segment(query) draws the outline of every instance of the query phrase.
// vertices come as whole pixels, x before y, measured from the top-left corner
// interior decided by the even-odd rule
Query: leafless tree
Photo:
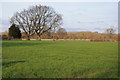
[[[60,28],[57,30],[58,38],[60,39],[64,39],[67,35],[67,33],[65,29],[64,28]]]
[[[29,39],[30,41],[30,36],[34,34],[38,34],[37,35],[40,41],[41,39],[41,35],[46,32],[55,28],[56,27],[60,26],[62,23],[62,19],[61,15],[56,13],[53,9],[54,8],[52,8],[48,6],[44,6],[38,5],[40,6],[35,5],[37,6],[34,6],[30,8],[27,10],[25,10],[19,13],[17,12],[11,19],[10,21],[13,25],[13,23],[17,25],[26,33],[28,41]]]
[[[25,10],[19,13],[18,12],[13,15],[15,16],[11,17],[10,22],[11,24],[15,24],[21,29],[25,32],[26,35],[28,40],[30,40],[30,36],[34,34],[34,30],[33,30],[31,17],[34,15],[30,14],[30,10],[28,11],[29,10]]]
[[[109,38],[111,39],[113,34],[114,34],[116,30],[112,28],[108,28],[107,30],[106,28],[106,33],[107,33]]]

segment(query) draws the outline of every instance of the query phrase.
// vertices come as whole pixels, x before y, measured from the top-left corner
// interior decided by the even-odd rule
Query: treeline
[[[91,32],[87,31],[89,32],[85,31],[81,31],[83,32],[67,32],[61,33],[63,32],[59,33],[55,32],[57,33],[47,33],[47,32],[43,35],[40,37],[43,39],[53,39],[57,40],[61,39],[66,40],[83,40],[98,41],[118,41],[118,38],[120,41],[120,37],[119,39],[118,34],[112,34],[110,38],[110,34],[106,33]],[[38,37],[35,35],[34,35],[30,38],[35,39]],[[25,39],[26,38],[24,34],[23,36],[21,37]]]
[[[86,32],[84,31],[82,32],[68,32],[68,36],[66,36],[70,39],[75,39],[73,40],[78,39],[87,39],[91,41],[118,41],[119,37],[118,38],[118,34],[102,33],[94,32],[88,32],[90,31]]]
[[[101,33],[95,32],[86,31],[76,32],[67,32],[64,30],[66,29],[62,30],[64,28],[61,28],[59,29],[55,33],[53,32],[45,32],[41,37],[41,39],[46,39],[61,40],[82,40],[97,41],[115,41],[113,42],[118,41],[120,41],[120,36],[119,38],[120,34],[119,35],[117,34]],[[9,37],[8,33],[9,35],[8,31],[6,31],[2,33],[3,37],[3,39],[9,39]],[[27,39],[27,37],[24,32],[20,33],[22,34],[21,39]],[[38,38],[36,34],[35,34],[31,36],[31,40],[32,39],[38,40]]]

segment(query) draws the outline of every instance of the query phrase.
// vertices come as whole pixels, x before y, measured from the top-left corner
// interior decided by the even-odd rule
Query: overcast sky
[[[63,20],[63,25],[61,27],[65,28],[68,31],[93,31],[104,32],[105,29],[111,27],[115,28],[116,30],[118,27],[118,3],[116,2],[5,2],[1,4],[0,7],[2,10],[2,12],[0,14],[0,21],[2,21],[2,31],[4,31],[8,29],[10,25],[9,22],[10,17],[12,17],[13,16],[15,12],[20,12],[24,9],[28,9],[30,6],[39,5],[44,5],[51,6],[57,12],[61,14],[62,14]]]

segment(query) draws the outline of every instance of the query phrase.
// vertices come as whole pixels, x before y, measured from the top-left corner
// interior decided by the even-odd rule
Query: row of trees
[[[56,32],[53,31],[49,32],[45,32],[42,36],[41,34],[41,38],[46,39],[103,39],[101,40],[110,39],[117,39],[117,35],[113,33],[115,33],[115,30],[113,28],[109,28],[105,30],[106,33],[99,34],[98,32],[65,32],[67,31],[63,28],[58,28]],[[18,27],[17,28],[15,24],[13,24],[9,29],[9,37],[12,39],[17,38],[21,38],[22,35],[22,39],[23,38],[27,38],[25,32],[24,33],[23,31],[21,35],[21,31],[20,31]],[[35,34],[30,37],[33,39],[38,38],[36,34]]]
[[[109,39],[117,40],[118,38],[118,34],[111,34],[111,35],[107,33],[103,33],[93,32],[68,32],[67,38],[65,39],[75,39],[73,40],[78,39],[83,39],[96,40],[111,40]],[[110,38],[110,36],[111,36],[111,37]]]
[[[78,39],[82,39],[97,40],[104,40],[102,41],[107,40],[118,40],[120,37],[118,37],[118,34],[114,34],[113,31],[107,31],[110,30],[114,30],[115,32],[115,30],[110,28],[105,30],[107,32],[105,33],[92,32],[88,31],[76,32],[65,32],[67,31],[63,28],[59,28],[55,33],[53,32],[46,32],[40,37],[43,39],[72,39],[73,40]],[[25,32],[20,33],[20,30],[15,30],[15,29],[19,29],[13,25],[12,27],[11,25],[11,28],[9,30],[9,37],[11,34],[11,39],[15,38],[19,38],[26,39],[27,38]],[[33,39],[37,39],[37,35],[35,34],[30,37]],[[6,35],[7,37],[8,33],[6,30],[5,32],[3,32],[4,37]],[[13,27],[14,26],[16,28],[14,29],[13,28]],[[22,38],[21,36],[22,33]]]
[[[18,12],[13,15],[15,16],[11,17],[10,22],[12,24],[16,25],[16,27],[17,27],[23,32],[25,32],[26,37],[27,35],[27,40],[30,40],[30,37],[35,34],[36,34],[39,40],[41,40],[41,35],[42,35],[46,32],[55,32],[55,31],[62,23],[62,16],[54,11],[53,8],[52,8],[48,6],[44,6],[38,5],[40,6],[34,6],[32,7],[27,10],[23,10],[22,12],[18,13]]]

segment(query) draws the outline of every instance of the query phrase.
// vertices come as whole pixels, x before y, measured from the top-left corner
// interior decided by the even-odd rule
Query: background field
[[[117,77],[118,67],[118,43],[116,42],[88,42],[68,41],[54,41],[56,42],[50,41],[3,41],[3,48],[2,52],[3,64],[3,70],[2,74],[3,78],[113,78]]]

